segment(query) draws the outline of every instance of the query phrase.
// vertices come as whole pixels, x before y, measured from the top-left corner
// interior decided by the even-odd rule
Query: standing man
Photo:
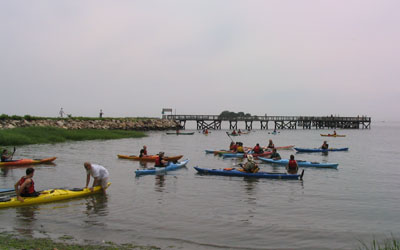
[[[63,108],[61,108],[59,112],[60,117],[63,118],[63,116],[65,113],[63,110]]]
[[[88,163],[90,162],[85,162],[84,165],[85,170],[86,168],[87,177],[85,189],[86,187],[87,189],[90,182],[90,176],[92,176],[94,180],[93,179],[93,184],[90,190],[93,191],[93,187],[97,185],[101,185],[102,190],[104,194],[106,194],[106,190],[108,186],[108,181],[109,173],[106,168],[100,165],[94,164]]]
[[[100,109],[99,118],[103,118],[102,117],[104,113],[103,113],[102,109]]]

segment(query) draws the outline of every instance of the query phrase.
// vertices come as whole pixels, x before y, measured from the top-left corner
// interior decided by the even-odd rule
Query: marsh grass
[[[64,241],[71,241],[74,239],[71,237],[66,237],[60,238],[61,242],[55,242],[54,240],[47,238],[24,238],[18,237],[14,235],[4,234],[0,234],[0,249],[29,249],[52,250],[56,249],[69,250],[76,250],[80,249],[91,250],[115,250],[119,249],[123,250],[134,249],[141,249],[145,250],[156,249],[161,249],[154,246],[140,246],[132,244],[116,244],[112,242],[106,242],[103,244],[93,245],[87,244],[83,244],[67,243]]]
[[[360,250],[400,250],[400,241],[396,239],[392,236],[392,238],[390,239],[386,239],[382,242],[380,243],[374,239],[370,244],[367,244],[363,242],[361,242],[362,247],[357,248]]]
[[[70,130],[52,127],[26,127],[22,128],[19,128],[0,130],[0,146],[15,146],[33,144],[56,143],[71,141],[75,141],[92,140],[101,139],[105,140],[109,139],[138,138],[146,136],[144,132],[139,131],[117,130],[100,130],[92,129]]]

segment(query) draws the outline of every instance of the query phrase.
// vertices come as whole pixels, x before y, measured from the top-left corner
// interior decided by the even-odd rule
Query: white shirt
[[[87,174],[90,174],[93,178],[97,178],[102,179],[109,176],[109,171],[108,173],[107,169],[100,165],[95,164],[91,164],[91,169],[89,170],[87,170]]]

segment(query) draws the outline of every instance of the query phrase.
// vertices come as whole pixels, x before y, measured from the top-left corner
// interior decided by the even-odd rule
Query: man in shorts
[[[90,176],[92,176],[94,180],[91,190],[92,192],[94,187],[97,185],[101,185],[103,193],[106,194],[106,190],[108,186],[108,181],[109,173],[106,168],[100,165],[96,164],[92,164],[88,162],[85,162],[84,165],[87,175],[87,179],[85,188],[88,188],[88,186],[90,182]]]

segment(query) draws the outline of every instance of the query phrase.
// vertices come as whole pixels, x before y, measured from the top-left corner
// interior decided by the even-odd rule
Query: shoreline
[[[4,119],[0,119],[0,130],[5,129],[10,129],[24,127],[52,127],[61,128],[69,130],[89,129],[110,130],[135,130],[139,131],[162,130],[176,129],[176,127],[180,125],[175,122],[176,121],[157,118],[94,118],[82,117],[60,118],[32,117],[28,116],[22,117],[11,116]]]

